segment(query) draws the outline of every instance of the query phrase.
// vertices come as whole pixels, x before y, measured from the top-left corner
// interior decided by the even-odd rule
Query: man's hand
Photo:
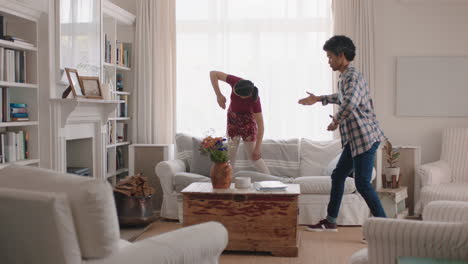
[[[328,115],[330,116],[331,119],[332,117],[332,122],[328,125],[327,130],[329,131],[333,131],[337,129],[339,124],[336,120],[332,115]]]
[[[308,92],[306,93],[310,95],[309,96],[299,100],[298,103],[304,105],[312,105],[321,100],[319,96],[315,96],[314,94]]]
[[[218,95],[217,98],[218,105],[223,109],[225,109],[226,105],[226,100],[225,96],[221,95]]]
[[[259,149],[255,148],[252,154],[252,160],[256,161],[257,160],[261,159],[261,151]]]

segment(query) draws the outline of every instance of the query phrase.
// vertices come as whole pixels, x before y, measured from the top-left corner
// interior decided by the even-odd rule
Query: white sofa
[[[301,191],[299,198],[299,224],[313,224],[326,217],[331,183],[330,176],[342,151],[339,140],[319,142],[306,139],[291,139],[287,140],[264,140],[262,147],[262,155],[268,168],[273,176],[256,173],[254,168],[248,160],[241,144],[238,154],[234,177],[245,176],[251,177],[253,182],[261,180],[278,180],[289,183],[296,183],[300,185]],[[163,201],[161,211],[161,216],[171,219],[181,219],[182,215],[181,197],[180,191],[193,182],[209,182],[211,178],[208,177],[210,164],[207,157],[200,156],[198,149],[199,139],[183,134],[177,134],[176,139],[176,159],[158,163],[155,169],[157,175],[160,179],[163,192]],[[352,177],[348,177],[345,184],[345,192],[337,221],[339,225],[362,225],[369,216],[370,212],[364,200],[357,192]],[[206,163],[203,167],[199,163]]]
[[[368,243],[368,248],[362,249],[354,254],[350,260],[350,264],[390,264],[399,263],[398,258],[403,257],[430,258],[434,261],[424,263],[462,263],[460,261],[468,261],[468,203],[457,201],[434,201],[429,203],[423,213],[423,221],[411,220],[393,219],[371,218],[367,220],[363,227],[364,235]],[[422,261],[418,262],[413,263],[422,263]]]
[[[415,200],[417,201],[415,211],[417,214],[421,214],[428,203],[432,201],[442,200],[461,201],[468,202],[468,128],[447,128],[443,130],[442,141],[442,147],[440,160],[431,163],[423,164],[417,171],[417,176],[415,182]]]
[[[87,177],[60,173],[49,170],[32,167],[8,166],[0,170],[0,262],[5,264],[14,263],[24,263],[71,264],[84,263],[91,264],[142,263],[146,264],[155,263],[216,264],[228,241],[227,231],[221,223],[211,222],[180,229],[133,243],[121,240],[112,190],[109,183]]]

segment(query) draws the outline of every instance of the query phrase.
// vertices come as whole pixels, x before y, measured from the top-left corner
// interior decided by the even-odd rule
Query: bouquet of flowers
[[[210,136],[204,138],[200,145],[200,152],[205,155],[209,155],[212,162],[219,163],[228,162],[229,158],[226,145],[225,146],[226,139],[221,137],[216,137],[214,138]]]

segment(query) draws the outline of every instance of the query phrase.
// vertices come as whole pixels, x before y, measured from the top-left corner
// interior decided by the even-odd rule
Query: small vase
[[[214,189],[229,189],[232,180],[232,176],[233,172],[231,164],[227,162],[218,163],[214,162],[210,170],[210,175],[213,188]]]

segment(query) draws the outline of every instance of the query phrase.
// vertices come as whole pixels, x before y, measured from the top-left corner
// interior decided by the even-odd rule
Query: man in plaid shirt
[[[326,42],[323,48],[327,55],[329,64],[333,71],[340,71],[340,77],[338,83],[338,93],[322,96],[317,96],[311,93],[305,98],[299,100],[299,104],[312,105],[320,101],[324,106],[330,103],[339,105],[339,109],[335,116],[329,116],[333,119],[326,130],[335,131],[339,126],[343,151],[337,164],[331,176],[332,184],[327,212],[327,217],[315,225],[308,226],[307,231],[338,231],[336,222],[338,215],[344,191],[344,183],[349,174],[354,170],[356,190],[363,196],[374,217],[386,217],[380,201],[370,182],[372,175],[375,153],[380,143],[386,139],[378,124],[367,84],[360,72],[349,63],[355,58],[355,47],[351,39],[345,36],[334,36]]]

